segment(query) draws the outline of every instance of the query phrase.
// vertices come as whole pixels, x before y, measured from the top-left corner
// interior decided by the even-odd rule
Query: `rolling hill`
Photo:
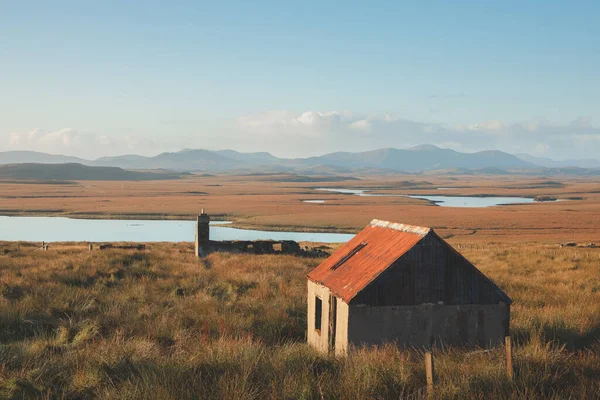
[[[476,169],[485,168],[520,168],[535,167],[535,165],[520,159],[510,154],[498,151],[483,151],[475,153],[464,153],[429,145],[425,145],[406,149],[397,149],[391,148],[355,153],[342,152],[326,154],[322,156],[305,159],[303,162],[310,165],[333,165],[342,167],[361,168],[378,168],[398,171],[413,172],[452,168]]]
[[[520,159],[543,167],[550,168],[562,168],[566,167],[585,168],[600,168],[600,160],[594,159],[582,159],[574,160],[576,159],[563,160],[559,161],[547,158],[541,157],[537,157],[526,154],[514,154]]]
[[[182,174],[165,171],[147,172],[129,171],[116,167],[93,167],[75,163],[57,164],[47,164],[24,163],[16,164],[0,165],[0,179],[25,180],[80,180],[103,181],[150,180],[154,180],[173,179],[180,178]]]
[[[191,149],[187,149],[176,152],[165,152],[153,157],[136,156],[132,155],[113,157],[105,157],[91,162],[91,165],[100,166],[116,166],[124,168],[139,169],[167,169],[181,171],[206,171],[225,170],[239,167],[243,162],[220,154],[214,151],[199,149],[195,150]]]
[[[59,164],[66,163],[78,163],[85,164],[89,161],[76,157],[50,154],[31,151],[9,151],[7,152],[0,152],[0,165],[4,164],[27,163]]]

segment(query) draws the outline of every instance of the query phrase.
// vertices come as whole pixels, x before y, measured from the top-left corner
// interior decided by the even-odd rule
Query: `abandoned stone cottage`
[[[333,351],[337,354],[346,354],[349,346],[376,345],[393,341],[403,347],[427,347],[437,344],[489,346],[501,342],[509,332],[510,309],[511,299],[471,263],[429,228],[373,220],[368,226],[321,264],[308,274],[308,343],[323,352]]]

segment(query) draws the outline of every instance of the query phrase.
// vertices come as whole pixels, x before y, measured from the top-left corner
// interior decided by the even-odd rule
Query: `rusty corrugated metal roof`
[[[400,224],[377,220],[373,220],[369,225],[306,276],[312,281],[321,284],[329,288],[333,294],[341,298],[347,303],[358,293],[416,244],[431,231],[429,228]]]

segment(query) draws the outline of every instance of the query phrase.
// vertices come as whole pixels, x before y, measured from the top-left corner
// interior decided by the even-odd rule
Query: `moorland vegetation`
[[[48,251],[37,251],[32,243],[0,243],[0,398],[13,399],[29,398],[174,399],[211,398],[244,399],[372,399],[404,398],[425,385],[422,351],[401,350],[391,345],[372,349],[354,349],[346,359],[318,354],[306,345],[306,273],[321,260],[275,255],[213,254],[200,261],[194,258],[191,244],[154,244],[145,251],[113,250],[89,252],[84,244],[53,244]],[[490,351],[453,348],[436,348],[435,357],[438,380],[434,398],[447,399],[511,398],[524,399],[587,399],[600,397],[600,281],[598,268],[600,250],[537,245],[468,246],[464,253],[513,298],[511,328],[515,346],[514,355],[516,375],[513,381],[506,377],[502,345]]]

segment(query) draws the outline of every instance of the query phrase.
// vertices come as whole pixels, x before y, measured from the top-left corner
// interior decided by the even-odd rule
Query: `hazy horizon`
[[[304,156],[289,157],[281,156],[275,153],[267,151],[250,151],[238,150],[234,148],[218,148],[214,149],[200,148],[183,148],[170,151],[164,151],[145,154],[132,152],[128,153],[117,153],[107,154],[97,157],[86,158],[75,154],[70,154],[47,152],[32,150],[7,150],[7,152],[31,152],[56,156],[62,156],[79,158],[88,161],[93,161],[105,158],[132,156],[154,157],[164,153],[176,153],[186,151],[205,150],[218,152],[219,151],[233,151],[244,154],[261,153],[267,153],[282,160],[289,159],[304,159],[314,157],[319,157],[334,153],[343,152],[345,151],[334,151],[323,153],[317,153],[310,155]],[[348,153],[358,153],[390,149],[403,150],[409,150],[424,146],[434,146],[440,149],[456,151],[465,154],[470,154],[485,151],[502,151],[493,148],[471,151],[462,151],[447,147],[442,147],[426,143],[407,147],[391,147],[367,148]],[[555,158],[542,156],[538,156],[528,153],[515,153],[505,152],[508,154],[516,156],[522,160],[531,162],[535,165],[534,159],[545,159],[558,162],[579,161],[596,161],[600,162],[600,157],[578,158]],[[0,149],[0,153],[4,152]],[[530,161],[529,157],[533,157]]]
[[[600,83],[596,70],[600,62],[600,28],[595,20],[600,10],[598,2],[559,3],[507,1],[497,5],[477,2],[381,3],[378,7],[349,2],[342,7],[310,1],[297,5],[264,2],[223,4],[187,2],[166,5],[144,2],[86,4],[70,1],[38,4],[34,7],[14,2],[1,6],[4,35],[0,36],[0,49],[2,53],[0,95],[0,151],[29,150],[91,159],[124,154],[154,155],[185,148],[232,149],[242,152],[267,151],[279,157],[309,157],[337,151],[363,151],[381,148],[406,148],[425,143],[464,152],[496,150],[561,160],[595,158],[600,150]]]

